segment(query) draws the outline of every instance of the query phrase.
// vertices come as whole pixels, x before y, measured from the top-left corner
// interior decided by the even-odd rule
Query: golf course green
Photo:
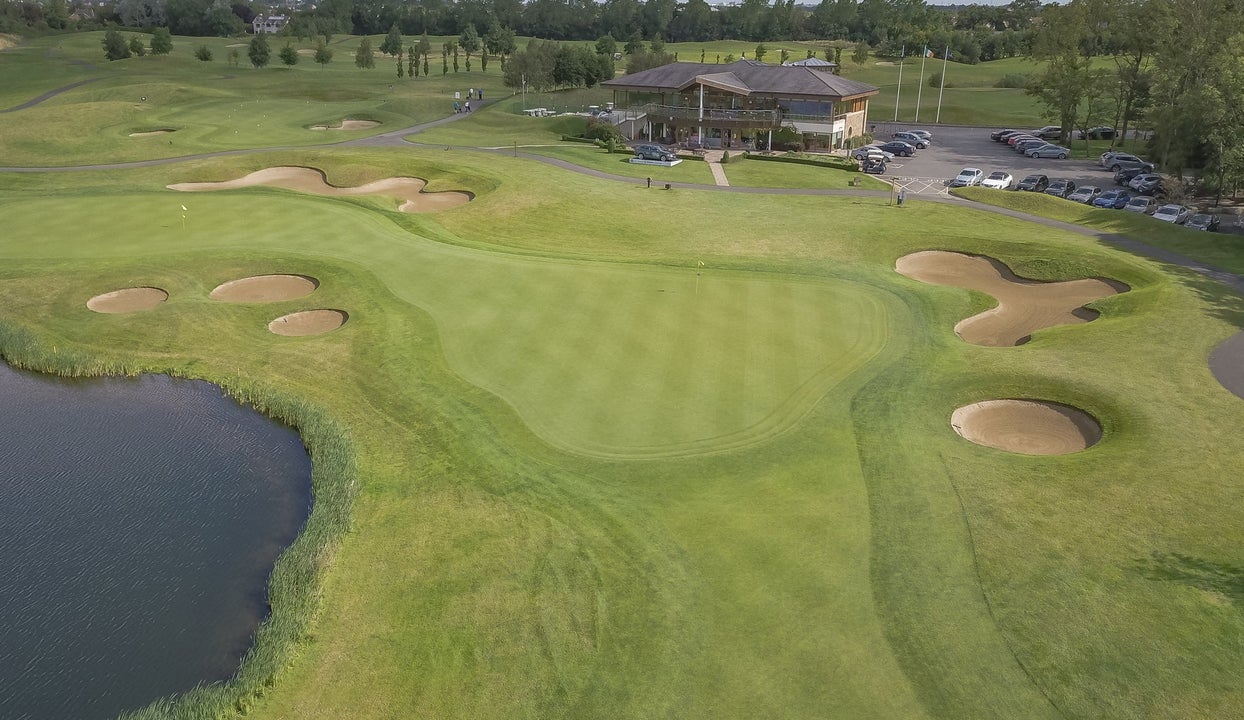
[[[890,202],[874,191],[845,192],[847,172],[768,162],[749,176],[755,188],[787,166],[786,192],[644,187],[597,148],[560,142],[560,125],[507,112],[508,101],[385,146],[330,145],[441,119],[459,85],[503,96],[499,70],[413,79],[353,67],[351,37],[328,67],[226,68],[223,39],[213,64],[192,59],[199,39],[175,38],[174,55],[103,63],[98,33],[34,40],[0,53],[0,73],[23,72],[21,88],[0,90],[5,108],[88,76],[101,79],[0,118],[3,165],[47,168],[177,157],[175,163],[0,174],[0,353],[10,364],[69,375],[161,372],[209,380],[300,429],[314,460],[315,511],[271,580],[272,614],[234,681],[156,702],[132,717],[377,718],[1188,718],[1244,715],[1244,524],[1240,524],[1243,402],[1216,383],[1205,359],[1244,322],[1244,302],[1216,282],[1080,235],[960,202]],[[995,306],[985,293],[912,279],[895,270],[900,258],[931,249],[988,257],[1028,281],[1107,279],[1128,289],[1088,303],[1093,321],[1041,327],[1021,346],[983,346],[959,339],[955,324]],[[950,424],[956,409],[996,400],[1038,401],[1082,410],[1101,427],[1090,448],[1058,455],[1030,455],[969,443]],[[387,195],[324,196],[262,185],[187,195],[167,185],[227,181],[278,166],[314,168],[339,189],[401,176],[427,179],[427,192],[470,192],[471,202],[429,213],[406,213]],[[271,273],[313,277],[314,292],[274,302],[218,302],[210,293],[224,282]],[[314,309],[339,309],[349,321],[322,335],[280,336],[268,330],[275,319]],[[168,299],[140,312],[93,313],[88,299],[137,286],[162,290]],[[691,161],[658,180],[712,183]],[[347,118],[382,122],[366,131],[309,131]],[[127,137],[154,126],[178,128],[169,136]],[[242,101],[268,84],[280,92]]]

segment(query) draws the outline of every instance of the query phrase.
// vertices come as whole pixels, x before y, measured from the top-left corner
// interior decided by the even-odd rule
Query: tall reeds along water
[[[0,719],[103,720],[167,695],[233,676],[267,610],[266,585],[276,558],[297,535],[311,507],[310,460],[296,432],[226,398],[215,385],[160,376],[71,380],[15,371],[0,363]]]

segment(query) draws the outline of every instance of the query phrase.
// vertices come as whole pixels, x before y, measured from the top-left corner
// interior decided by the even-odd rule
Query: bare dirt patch
[[[225,282],[211,291],[210,295],[212,299],[228,302],[254,303],[283,301],[304,297],[314,291],[319,285],[317,280],[308,276],[291,274],[274,274],[248,277]]]
[[[1055,455],[1072,453],[1087,449],[1098,442],[1102,435],[1101,427],[1093,417],[1076,408],[1063,404],[1034,400],[1004,399],[984,401],[959,408],[951,416],[951,425],[959,435],[974,443],[1016,453],[1032,455]]]
[[[135,138],[148,137],[169,134],[175,132],[175,130],[169,129],[159,129],[157,130],[129,133],[128,137]]]
[[[896,271],[925,283],[966,288],[991,295],[999,302],[996,307],[960,321],[954,331],[966,342],[986,346],[1014,346],[1027,342],[1033,332],[1054,326],[1089,322],[1098,316],[1098,312],[1084,307],[1087,303],[1130,290],[1126,284],[1105,278],[1090,278],[1059,282],[1043,282],[1018,277],[1004,264],[992,258],[948,251],[922,251],[902,257],[896,262]]]
[[[305,336],[326,333],[341,327],[348,319],[348,315],[345,311],[333,309],[317,309],[289,314],[272,320],[268,325],[269,331],[275,334],[285,336]]]
[[[20,40],[19,36],[7,34],[0,34],[0,50],[5,50],[16,46]]]
[[[119,314],[151,310],[166,301],[169,296],[165,290],[153,287],[133,287],[125,288],[94,296],[87,301],[86,306],[91,310],[98,313],[113,314]]]
[[[352,188],[338,188],[327,183],[324,173],[317,169],[302,167],[276,167],[254,172],[234,180],[211,183],[183,183],[168,185],[170,189],[187,192],[197,192],[234,189],[255,186],[266,186],[277,187],[323,196],[348,196],[381,195],[401,200],[399,211],[410,213],[437,211],[463,205],[475,197],[469,192],[456,191],[422,192],[428,181],[419,178],[407,177],[388,178]]]
[[[341,124],[337,126],[319,125],[311,126],[311,130],[321,131],[328,130],[346,131],[368,129],[379,126],[381,123],[373,121],[344,119]]]

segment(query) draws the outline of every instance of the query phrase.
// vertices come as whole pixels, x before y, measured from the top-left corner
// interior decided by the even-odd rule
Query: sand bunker
[[[0,50],[8,49],[16,46],[20,40],[19,36],[6,34],[0,34]]]
[[[175,130],[169,129],[160,129],[151,131],[129,133],[129,137],[135,138],[156,136],[175,132]]]
[[[311,130],[323,131],[324,130],[356,130],[367,129],[379,126],[381,123],[373,121],[359,120],[351,120],[347,119],[342,121],[341,125],[337,126],[319,125],[311,126]]]
[[[1084,323],[1097,318],[1098,312],[1082,307],[1087,303],[1130,290],[1126,284],[1109,279],[1095,278],[1058,282],[1042,282],[1016,277],[1007,266],[992,258],[945,251],[922,251],[902,257],[896,263],[896,271],[922,282],[966,288],[986,293],[997,299],[997,307],[961,321],[955,327],[955,332],[966,342],[986,346],[1014,346],[1028,341],[1032,332],[1058,325]]]
[[[403,201],[398,210],[410,213],[437,211],[462,205],[474,198],[471,193],[458,191],[422,192],[427,183],[423,179],[408,177],[388,178],[352,188],[340,188],[327,184],[323,171],[304,167],[276,167],[258,171],[234,180],[214,183],[180,183],[167,186],[174,190],[192,192],[234,189],[260,185],[284,188],[317,195],[338,196],[383,195]]]
[[[272,320],[268,325],[269,331],[275,334],[285,336],[304,336],[322,334],[341,327],[348,319],[348,315],[345,311],[333,309],[317,309],[289,314]]]
[[[165,290],[153,287],[133,287],[118,290],[94,296],[86,304],[89,309],[97,313],[118,314],[151,310],[166,301],[169,296]]]
[[[248,277],[226,282],[215,288],[209,295],[213,299],[228,302],[255,303],[284,301],[307,296],[318,287],[318,280],[307,276],[288,274],[274,274]]]
[[[1093,417],[1074,407],[1045,401],[1007,399],[985,401],[962,407],[954,411],[951,418],[951,425],[959,435],[974,443],[1011,452],[1032,455],[1053,455],[1073,453],[1090,447],[1100,440],[1102,433],[1100,426]]]

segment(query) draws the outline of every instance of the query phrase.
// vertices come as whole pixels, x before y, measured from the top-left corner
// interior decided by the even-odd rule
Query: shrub
[[[865,133],[861,135],[850,137],[845,139],[843,145],[844,149],[851,150],[871,144],[874,142],[874,136],[870,133]]]
[[[1026,88],[1028,81],[1028,76],[1021,73],[1010,73],[1005,75],[1000,79],[994,83],[994,87],[999,88]]]
[[[145,55],[145,46],[141,38],[134,36],[129,40],[128,45],[130,52],[133,56],[141,57]]]
[[[205,62],[211,61],[213,58],[212,50],[206,45],[200,45],[195,52],[195,57],[199,60]]]
[[[946,84],[942,86],[942,80],[943,74],[940,72],[936,72],[929,77],[928,84],[932,87],[936,88],[945,87],[950,88],[957,87],[953,81],[944,83]]]
[[[596,118],[590,118],[587,122],[583,137],[595,140],[607,141],[611,140],[617,142],[624,143],[625,139],[617,128],[609,122],[600,120]]]
[[[730,162],[731,157],[729,151],[725,150],[723,153],[721,160],[721,164],[726,164]]]

